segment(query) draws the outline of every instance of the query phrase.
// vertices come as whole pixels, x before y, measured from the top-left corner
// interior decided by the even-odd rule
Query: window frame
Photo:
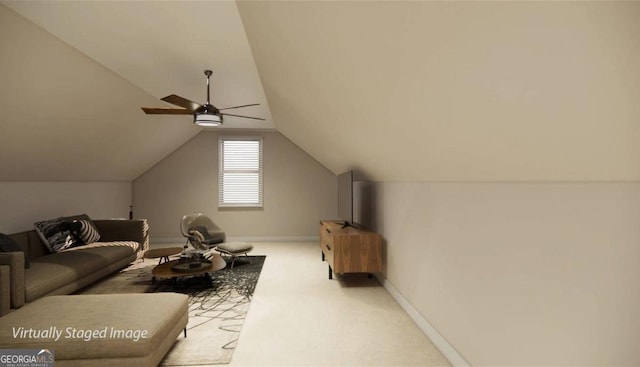
[[[264,170],[263,153],[263,137],[261,136],[246,135],[238,136],[223,135],[218,137],[218,208],[263,208],[263,191],[264,185],[263,174]],[[224,145],[226,141],[257,141],[259,147],[258,156],[258,170],[235,170],[235,172],[239,172],[258,173],[258,202],[253,203],[233,202],[224,202],[224,174],[230,172],[224,170]]]

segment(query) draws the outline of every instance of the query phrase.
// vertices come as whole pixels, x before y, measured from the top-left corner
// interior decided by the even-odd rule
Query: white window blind
[[[262,137],[243,137],[221,136],[219,140],[219,174],[218,203],[219,207],[262,207],[263,203],[262,164]]]

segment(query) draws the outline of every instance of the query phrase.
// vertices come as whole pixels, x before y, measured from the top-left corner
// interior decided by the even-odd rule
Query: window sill
[[[263,205],[225,205],[223,206],[219,205],[218,208],[219,211],[261,211],[264,209]]]

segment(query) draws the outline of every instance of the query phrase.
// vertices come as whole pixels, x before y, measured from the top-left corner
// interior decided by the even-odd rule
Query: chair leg
[[[231,264],[230,269],[233,269],[235,262],[235,261],[237,257],[243,255],[241,254],[227,252],[223,252],[225,253],[220,252],[221,257],[222,255],[229,256],[231,259]],[[252,263],[250,257],[249,259],[248,253],[245,252],[244,255],[247,259],[248,263],[250,264]]]

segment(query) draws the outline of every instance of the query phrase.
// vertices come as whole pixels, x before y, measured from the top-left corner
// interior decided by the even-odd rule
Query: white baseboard
[[[186,241],[186,239],[182,237],[180,238],[155,238],[151,237],[150,240],[151,245],[153,245],[155,243],[180,243],[184,244]]]
[[[227,238],[226,242],[319,242],[319,236],[239,236],[237,237],[231,236]],[[178,238],[151,238],[149,242],[153,243],[185,243],[187,240],[183,237]]]
[[[380,274],[376,274],[376,276],[380,282],[389,293],[396,300],[409,316],[417,325],[429,338],[433,343],[454,367],[467,367],[471,366],[444,338],[409,302],[393,285]]]

